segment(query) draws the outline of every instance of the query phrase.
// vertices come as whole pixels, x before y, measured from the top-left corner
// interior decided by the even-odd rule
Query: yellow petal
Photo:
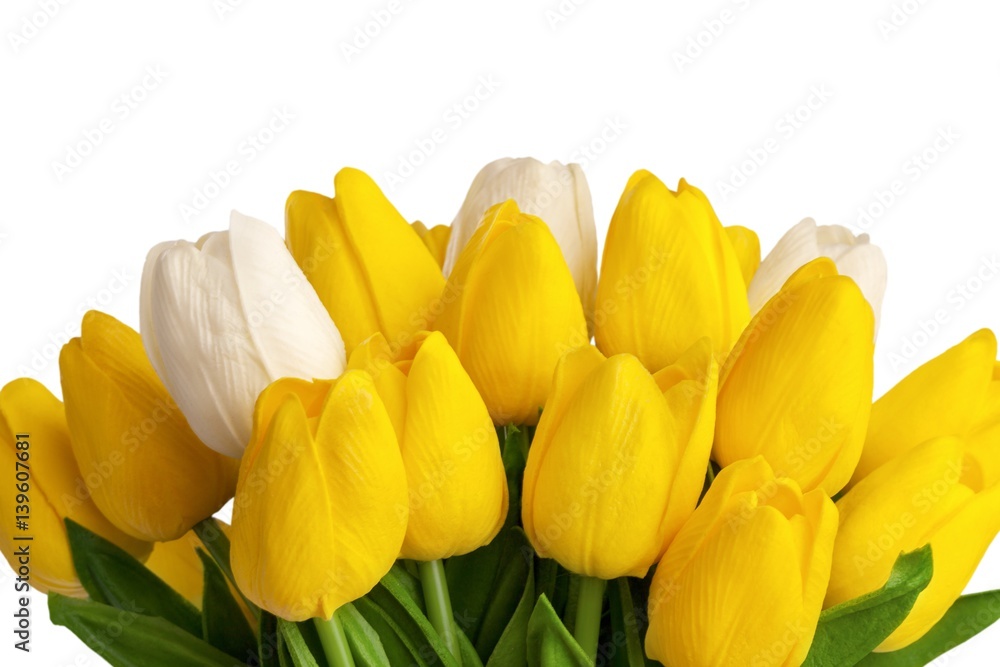
[[[572,572],[609,579],[621,576],[643,576],[660,554],[665,540],[664,515],[667,509],[670,489],[681,454],[667,406],[658,386],[635,357],[620,354],[600,364],[580,382],[555,429],[544,426],[550,415],[545,413],[529,454],[524,485],[532,490],[524,498],[522,511],[527,535],[541,556],[554,558]]]
[[[142,559],[149,555],[153,544],[132,538],[119,530],[101,514],[91,497],[88,484],[101,482],[100,478],[81,475],[73,455],[63,405],[41,383],[23,377],[0,389],[0,458],[10,477],[10,497],[0,503],[0,549],[16,574],[22,566],[15,552],[29,544],[31,555],[29,570],[20,574],[30,576],[30,586],[43,593],[54,592],[75,597],[86,597],[72,562],[64,521],[69,518]],[[28,472],[28,508],[19,508],[14,487],[17,472]],[[18,516],[26,516],[28,529],[23,531],[15,529]],[[27,451],[27,461],[21,461],[17,454]],[[26,463],[27,469],[15,467],[18,462]],[[17,538],[33,537],[30,543]],[[18,447],[18,442],[28,442],[27,446]]]
[[[654,577],[649,604],[650,626],[646,639],[647,655],[669,665],[799,665],[808,651],[820,611],[822,593],[829,577],[830,559],[836,527],[836,509],[820,489],[803,496],[794,481],[775,477],[763,459],[758,457],[725,468],[669,548]]]
[[[970,499],[933,534],[930,540],[934,565],[934,574],[931,582],[918,598],[906,620],[878,647],[877,651],[894,651],[906,647],[920,638],[938,622],[962,593],[1000,528],[1000,485],[996,485]]]
[[[81,337],[69,341],[60,354],[60,369],[68,423],[73,435],[73,453],[87,479],[91,496],[104,515],[122,531],[140,540],[167,541],[179,538],[200,521],[212,515],[233,496],[239,462],[210,450],[197,438],[146,358],[139,334],[108,315],[92,311],[84,317]]]
[[[746,289],[736,252],[703,193],[682,181],[676,193],[670,190],[652,174],[638,171],[630,180],[614,214],[607,237],[598,286],[594,336],[598,347],[607,355],[628,352],[638,356],[647,368],[654,372],[671,363],[700,338],[707,336],[712,340],[718,359],[724,358],[749,319]]]
[[[992,376],[997,350],[996,338],[990,330],[983,329],[916,369],[878,400],[872,408],[870,425],[862,454],[851,483],[855,484],[883,463],[933,437],[950,434],[963,434],[971,427],[983,405]]]
[[[492,208],[458,259],[442,298],[443,309],[435,324],[455,350],[487,405],[494,422],[500,424],[534,424],[550,390],[554,369],[561,353],[586,343],[588,339],[583,310],[571,275],[557,243],[544,223],[536,217],[521,214],[513,200]]]
[[[761,261],[761,252],[759,238],[753,230],[740,226],[726,226],[725,230],[733,247],[740,265],[742,275],[745,283],[748,287]]]
[[[406,381],[407,408],[404,435],[400,444],[410,492],[410,516],[401,557],[427,561],[468,553],[489,543],[502,527],[507,512],[508,494],[505,473],[497,436],[487,409],[457,357],[440,333],[433,333],[422,344],[414,359]]]
[[[366,371],[373,379],[377,390],[391,418],[398,441],[403,440],[407,406],[406,393],[406,376],[395,364],[399,351],[394,351],[381,333],[376,333],[359,345],[350,356],[348,368]]]
[[[870,409],[873,374],[873,313],[854,281],[836,274],[831,261],[820,258],[800,269],[752,320],[723,368],[720,382],[714,457],[723,465],[762,454],[779,475],[795,479],[805,491],[821,487],[831,496],[846,484],[860,455]]]
[[[437,263],[439,267],[443,267],[451,232],[451,227],[447,225],[437,225],[429,229],[421,222],[417,221],[411,225],[423,242]]]
[[[417,234],[393,206],[370,177],[355,169],[343,169],[335,177],[336,196],[331,199],[313,193],[293,192],[286,205],[286,228],[289,248],[330,313],[344,339],[348,353],[373,333],[380,332],[394,344],[416,331],[428,328],[434,317],[444,282],[440,267]]]
[[[203,603],[204,575],[202,564],[195,549],[205,548],[195,533],[191,531],[174,541],[157,543],[145,566],[190,602],[200,609]]]
[[[958,488],[962,470],[963,444],[960,439],[949,436],[930,440],[912,449],[907,455],[891,460],[868,475],[839,500],[840,526],[837,536],[831,579],[825,602],[829,607],[878,589],[887,581],[897,557],[903,552],[911,551],[926,544],[935,528],[952,508],[955,494],[965,495]]]
[[[704,337],[682,356],[677,363],[658,372],[653,378],[663,393],[673,425],[672,441],[682,448],[669,498],[668,509],[663,518],[664,542],[661,555],[686,519],[691,515],[700,497],[710,456],[714,434],[718,376],[718,367],[714,359],[711,341]]]
[[[299,621],[314,617],[329,618],[337,608],[367,593],[390,568],[400,552],[408,515],[406,477],[391,421],[367,372],[349,370],[331,386],[318,418],[309,415],[298,393],[287,393],[267,426],[254,425],[265,434],[247,452],[242,465],[234,510],[232,566],[238,585],[251,601],[285,619]]]

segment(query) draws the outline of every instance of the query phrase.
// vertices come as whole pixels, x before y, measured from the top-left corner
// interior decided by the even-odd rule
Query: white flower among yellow
[[[588,321],[592,326],[597,280],[597,237],[590,192],[586,178],[580,166],[574,163],[564,165],[556,160],[547,164],[533,158],[503,158],[487,164],[476,176],[458,214],[451,225],[451,232],[444,263],[444,272],[447,277],[454,268],[459,256],[483,220],[487,209],[512,198],[523,213],[539,217],[546,223],[555,238],[570,269]]]
[[[254,404],[260,392],[273,381],[286,376],[305,379],[338,377],[346,365],[346,351],[338,330],[274,227],[233,211],[229,230],[205,235],[196,243],[177,241],[159,244],[150,251],[143,271],[140,308],[142,340],[152,364],[200,440],[218,452],[239,458],[250,439]]]
[[[880,248],[872,244],[867,234],[854,235],[848,228],[838,225],[819,225],[811,218],[806,218],[790,229],[761,262],[749,285],[748,294],[751,312],[756,313],[778,292],[784,283],[796,270],[810,261],[822,257],[833,259],[839,274],[848,276],[856,282],[874,311],[876,333],[878,329],[881,306],[886,285],[887,268],[885,258]]]

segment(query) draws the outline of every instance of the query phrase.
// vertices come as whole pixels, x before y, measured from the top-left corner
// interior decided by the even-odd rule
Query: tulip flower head
[[[286,620],[301,621],[311,618],[330,619],[339,607],[368,593],[393,565],[403,544],[408,516],[407,478],[392,422],[369,374],[351,369],[334,381],[277,380],[261,393],[255,408],[253,437],[241,464],[234,509],[232,533],[232,569],[240,590],[255,604]]]
[[[409,491],[409,519],[401,557],[423,561],[430,561],[468,553],[491,542],[503,525],[508,510],[508,488],[497,435],[486,406],[456,355],[440,332],[419,334],[409,348],[393,351],[382,335],[377,334],[356,349],[350,358],[349,367],[367,370],[374,378],[375,384],[393,420],[407,476]]]
[[[886,285],[887,270],[885,258],[880,248],[870,243],[867,233],[855,236],[848,228],[838,225],[818,226],[812,218],[806,218],[792,228],[782,237],[760,265],[749,285],[748,296],[752,313],[756,313],[778,292],[782,285],[798,268],[819,257],[826,257],[834,261],[839,273],[850,277],[854,280],[873,309],[877,331],[883,297]]]
[[[141,559],[148,557],[153,544],[133,537],[120,530],[103,515],[88,491],[89,476],[82,474],[74,458],[63,404],[37,381],[22,377],[0,389],[0,459],[13,478],[17,461],[28,461],[29,481],[25,493],[27,500],[18,498],[13,479],[10,485],[10,496],[0,503],[0,549],[15,573],[25,578],[34,589],[43,593],[53,592],[79,598],[88,597],[77,577],[70,550],[64,520],[69,518]],[[30,564],[23,563],[17,552],[27,544],[19,539],[31,535]],[[24,530],[18,530],[18,515],[30,514]]]
[[[595,345],[606,355],[627,352],[636,356],[653,373],[677,360],[683,352],[703,336],[711,339],[717,359],[723,361],[749,319],[745,280],[737,253],[704,194],[682,180],[675,193],[648,171],[638,171],[630,178],[611,221],[602,259],[595,318]]]
[[[372,179],[362,171],[347,168],[339,171],[334,180],[336,195],[332,198],[305,191],[292,192],[286,203],[286,232],[288,248],[315,289],[343,337],[348,353],[374,333],[380,332],[395,345],[404,337],[429,327],[436,314],[444,280],[440,266],[419,235],[388,200]]]
[[[439,267],[443,267],[445,256],[451,233],[451,227],[444,225],[437,225],[428,229],[421,221],[415,221],[411,226],[418,235],[432,255]]]
[[[60,369],[68,423],[72,433],[73,452],[83,474],[100,478],[89,491],[102,511],[118,528],[138,539],[161,541],[175,540],[223,506],[233,496],[239,463],[206,447],[193,432],[146,357],[139,333],[109,315],[91,310],[83,319],[81,336],[70,341],[60,354]]]
[[[916,369],[875,402],[872,408],[870,424],[861,457],[852,479],[854,485],[883,464],[932,438],[948,435],[960,435],[966,437],[970,455],[978,459],[978,466],[989,475],[991,481],[1000,480],[1000,469],[992,466],[1000,461],[991,456],[1000,435],[1000,369],[997,363],[997,341],[992,331],[983,329]]]
[[[777,665],[795,667],[802,664],[812,643],[830,573],[832,551],[837,528],[837,508],[820,488],[804,494],[793,480],[776,476],[761,456],[724,467],[700,503],[670,545],[653,578],[649,606],[650,624],[645,643],[647,656],[664,664],[709,667],[721,665]]]
[[[510,200],[490,209],[455,264],[442,298],[443,307],[434,327],[443,333],[459,357],[485,402],[496,424],[535,424],[548,396],[556,363],[564,352],[584,344],[589,340],[583,310],[574,286],[572,276],[548,227],[540,218],[521,213],[515,201]]]
[[[870,412],[873,377],[873,313],[858,287],[851,278],[839,275],[832,261],[823,257],[802,267],[752,319],[721,371],[714,457],[723,466],[761,454],[780,476],[792,478],[806,491],[821,487],[831,496],[846,485],[859,459]]]
[[[554,559],[574,573],[605,579],[627,576],[642,577],[662,555],[671,539],[694,509],[704,482],[713,432],[717,372],[710,342],[703,338],[675,363],[652,376],[635,357],[624,353],[607,359],[594,347],[583,347],[564,355],[557,368],[553,392],[540,421],[528,457],[524,480],[522,516],[526,534],[540,556]]]
[[[895,651],[910,645],[930,630],[944,615],[961,594],[987,549],[1000,529],[1000,481],[988,482],[976,458],[969,457],[965,438],[950,435],[933,438],[886,462],[860,480],[837,503],[840,514],[840,525],[836,540],[830,586],[825,598],[828,607],[881,588],[886,583],[898,555],[931,544],[933,575],[930,583],[919,595],[907,618],[876,650]],[[1000,466],[1000,452],[994,444],[990,454],[993,470]]]
[[[546,223],[556,240],[569,267],[588,321],[592,325],[597,278],[597,235],[589,186],[580,164],[563,164],[557,161],[546,164],[534,158],[502,158],[487,164],[477,174],[453,223],[444,264],[445,275],[451,275],[462,252],[485,218],[485,213],[494,206],[513,199],[524,213],[538,217]]]
[[[150,251],[143,271],[141,297],[141,332],[149,359],[196,433],[208,446],[225,455],[239,459],[250,438],[254,401],[267,384],[282,377],[337,377],[347,364],[343,341],[316,294],[285,247],[278,232],[265,223],[233,212],[229,231],[210,233],[195,243],[179,241],[160,244]]]

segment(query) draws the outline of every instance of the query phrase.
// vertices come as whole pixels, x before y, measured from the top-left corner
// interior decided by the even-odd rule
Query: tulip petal
[[[468,553],[490,542],[500,530],[506,517],[508,501],[506,478],[496,433],[488,412],[472,382],[441,333],[432,333],[422,344],[413,361],[406,383],[407,406],[405,431],[400,446],[410,491],[410,517],[401,557],[425,561]],[[447,400],[428,400],[434,396],[447,397]]]
[[[81,474],[74,459],[63,405],[41,383],[23,377],[0,389],[0,458],[14,471],[17,435],[26,433],[30,436],[31,506],[29,523],[34,542],[31,551],[30,586],[43,593],[54,592],[83,599],[87,595],[78,580],[69,548],[64,519],[68,517],[142,559],[149,555],[153,545],[129,536],[117,529],[99,510],[91,498],[88,486],[89,479]],[[14,540],[16,516],[27,512],[17,511],[14,495],[0,504],[0,549],[16,572],[18,567],[14,552],[25,543]]]
[[[421,239],[439,267],[443,267],[451,232],[451,227],[447,225],[437,225],[428,229],[421,221],[417,221],[411,224],[411,226]]]
[[[950,498],[957,490],[963,467],[963,441],[953,437],[943,437],[928,441],[880,467],[867,476],[838,501],[840,524],[834,551],[833,571],[824,606],[829,607],[878,589],[886,583],[898,554],[916,549],[927,543],[931,532],[947,515],[954,505]]]
[[[761,252],[759,239],[756,233],[750,229],[740,226],[728,226],[723,229],[727,234],[735,252],[740,265],[742,275],[745,283],[748,287],[761,262]]]
[[[872,409],[868,433],[860,460],[851,481],[853,486],[885,462],[934,437],[950,434],[962,434],[969,430],[983,406],[992,377],[997,351],[996,338],[990,330],[983,329],[916,369],[876,401]]]
[[[607,355],[623,352],[635,354],[653,373],[675,361],[686,349],[705,335],[712,339],[718,359],[725,358],[749,318],[746,289],[737,255],[704,194],[681,180],[677,193],[670,190],[654,175],[642,171],[632,176],[613,216],[606,241],[598,290],[595,335],[597,346]]]

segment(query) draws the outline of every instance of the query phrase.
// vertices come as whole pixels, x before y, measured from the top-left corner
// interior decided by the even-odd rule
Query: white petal
[[[777,293],[790,275],[801,266],[820,256],[817,238],[817,226],[813,218],[805,218],[786,232],[771,251],[762,261],[752,279],[748,289],[748,296],[751,313],[756,313],[773,295]]]
[[[271,378],[296,377],[306,379],[339,377],[346,365],[346,350],[341,336],[315,291],[296,263],[278,232],[271,225],[233,211],[229,239],[236,285],[248,329],[261,363]]]
[[[556,161],[545,164],[533,158],[504,158],[487,164],[475,177],[464,202],[452,225],[444,266],[444,274],[449,276],[458,257],[482,220],[484,214],[491,206],[513,198],[520,209],[545,221],[559,244],[584,303],[589,304],[596,290],[597,237],[590,191],[582,169],[576,164],[565,165]]]

